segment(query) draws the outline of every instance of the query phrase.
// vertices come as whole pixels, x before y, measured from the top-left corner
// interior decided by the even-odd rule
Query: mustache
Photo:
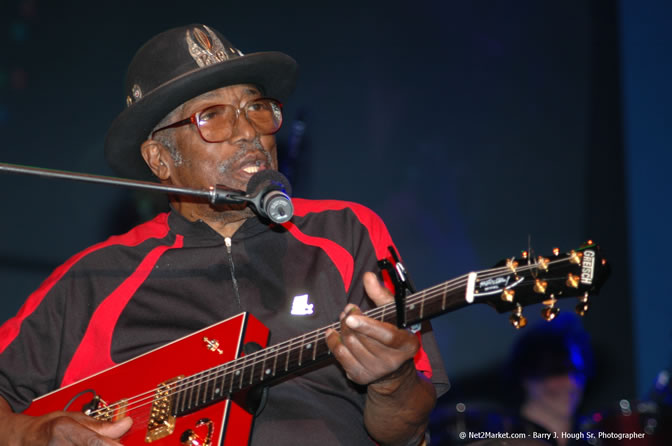
[[[248,155],[248,154],[256,151],[263,155],[268,166],[272,166],[272,157],[269,151],[264,148],[258,136],[255,139],[250,142],[244,141],[239,144],[239,148],[233,155],[233,156],[221,164],[218,169],[221,174],[228,173],[237,163]]]

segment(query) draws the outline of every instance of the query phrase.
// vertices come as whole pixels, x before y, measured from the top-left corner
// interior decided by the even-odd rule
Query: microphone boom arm
[[[242,191],[231,191],[219,185],[213,186],[206,190],[200,189],[194,189],[178,186],[174,186],[164,185],[149,181],[134,180],[91,174],[84,174],[66,171],[25,166],[5,163],[0,163],[0,172],[39,176],[47,178],[53,178],[92,183],[111,185],[130,188],[140,190],[168,193],[205,198],[212,204],[231,203],[241,203],[249,200]]]

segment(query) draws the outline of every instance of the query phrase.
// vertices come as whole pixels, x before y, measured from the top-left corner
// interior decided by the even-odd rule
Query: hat
[[[583,327],[578,317],[570,313],[561,313],[551,322],[541,321],[533,326],[519,337],[513,347],[511,361],[511,371],[516,379],[521,381],[525,379],[539,379],[556,375],[570,374],[581,375],[584,379],[590,378],[593,372],[594,360],[589,334]]]
[[[263,94],[284,101],[294,88],[297,72],[297,64],[290,56],[279,52],[260,52],[245,55],[231,44],[221,33],[201,24],[194,24],[168,30],[155,36],[137,51],[128,69],[125,86],[127,108],[118,115],[109,128],[105,142],[105,157],[112,168],[120,175],[136,179],[147,180],[153,178],[140,153],[140,146],[148,137],[154,127],[169,113],[183,103],[203,93],[226,86],[244,83],[254,84],[263,90]]]

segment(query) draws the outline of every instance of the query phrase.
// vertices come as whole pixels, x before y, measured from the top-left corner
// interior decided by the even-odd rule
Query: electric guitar
[[[143,444],[201,446],[243,446],[248,444],[254,415],[244,407],[249,391],[271,384],[275,380],[333,358],[327,346],[324,334],[327,328],[340,328],[337,323],[267,347],[269,330],[248,312],[233,317],[77,382],[35,399],[24,414],[40,415],[59,410],[81,411],[99,420],[114,420],[127,416],[133,417],[133,427],[119,440],[126,446],[139,446]],[[542,315],[549,321],[557,314],[556,300],[578,295],[577,312],[582,315],[588,308],[588,296],[597,292],[608,276],[609,268],[595,244],[589,242],[578,249],[562,255],[556,249],[552,256],[532,258],[525,253],[521,258],[506,259],[494,268],[464,275],[408,296],[402,304],[392,303],[369,310],[365,314],[373,319],[396,324],[399,315],[410,325],[475,303],[487,303],[500,312],[512,311],[510,321],[518,329],[526,324],[521,308],[536,303],[543,303]],[[253,352],[245,346],[257,346]]]

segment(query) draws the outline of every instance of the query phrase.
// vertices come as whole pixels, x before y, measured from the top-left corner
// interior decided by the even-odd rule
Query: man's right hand
[[[14,413],[8,403],[0,396],[0,445],[15,446],[61,446],[121,445],[117,440],[130,429],[132,421],[129,417],[113,422],[98,421],[82,413],[72,412],[55,412],[42,416],[37,417]]]

